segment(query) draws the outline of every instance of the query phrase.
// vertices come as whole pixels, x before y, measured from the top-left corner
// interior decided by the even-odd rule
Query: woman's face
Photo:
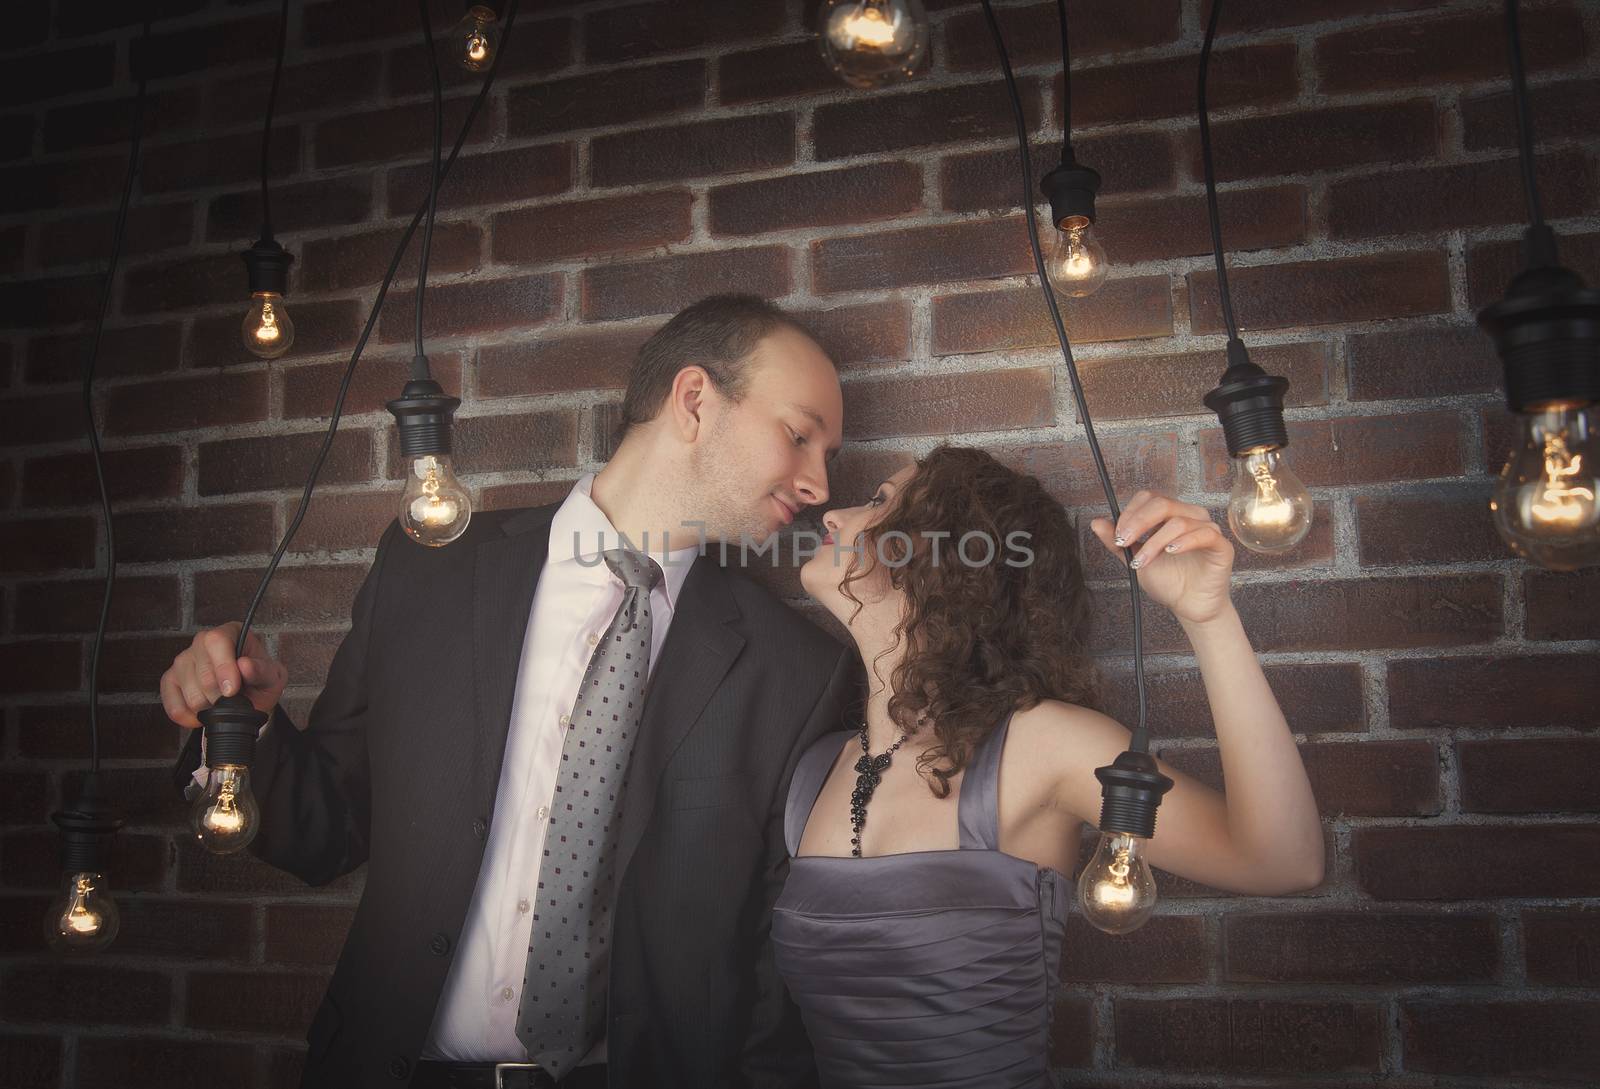
[[[801,582],[806,592],[846,624],[857,606],[840,591],[840,584],[851,569],[852,561],[859,570],[870,570],[869,574],[850,583],[851,592],[867,606],[880,602],[892,591],[888,569],[871,553],[872,546],[861,539],[863,533],[886,518],[904,486],[914,476],[915,466],[907,466],[880,484],[871,497],[862,505],[831,509],[821,519],[827,532],[818,551],[800,569]],[[885,546],[885,555],[895,556],[889,545]],[[852,554],[852,546],[862,555]]]

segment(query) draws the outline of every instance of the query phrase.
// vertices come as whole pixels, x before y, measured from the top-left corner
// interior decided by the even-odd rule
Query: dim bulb
[[[98,952],[108,946],[116,937],[120,924],[119,910],[108,892],[104,874],[92,871],[80,871],[66,874],[60,895],[52,902],[45,921],[46,944],[55,952],[69,954]]]
[[[488,69],[493,62],[500,41],[500,32],[495,11],[483,5],[473,5],[451,31],[448,41],[459,65],[468,71],[479,72]]]
[[[821,52],[831,69],[850,86],[871,88],[908,79],[917,74],[928,55],[929,25],[921,0],[826,0],[819,16]]]
[[[252,295],[252,304],[246,312],[241,328],[244,346],[253,354],[263,359],[275,359],[286,353],[293,344],[294,326],[280,294],[273,292],[257,292]]]
[[[433,547],[443,546],[459,538],[467,529],[472,513],[469,495],[453,474],[450,457],[442,453],[411,457],[407,486],[403,497],[400,519],[406,533],[421,544]]]
[[[1498,532],[1513,552],[1549,570],[1568,571],[1600,562],[1600,481],[1597,477],[1597,446],[1591,409],[1577,406],[1555,406],[1520,417],[1522,442],[1502,470],[1490,504]]]
[[[1128,933],[1143,925],[1153,912],[1158,898],[1153,874],[1142,855],[1148,841],[1142,837],[1120,832],[1107,832],[1100,836],[1094,855],[1079,875],[1077,887],[1079,904],[1087,921],[1102,931],[1113,934]]]
[[[1097,291],[1106,280],[1109,270],[1104,249],[1094,233],[1092,226],[1086,219],[1082,219],[1058,231],[1046,256],[1047,275],[1058,294],[1067,297],[1086,297]]]
[[[1228,521],[1234,536],[1244,547],[1259,553],[1284,552],[1298,545],[1309,532],[1313,510],[1312,500],[1304,485],[1286,463],[1280,450],[1257,448],[1233,459],[1235,478],[1228,505]]]
[[[210,768],[205,791],[196,798],[191,810],[191,828],[204,847],[214,854],[230,854],[247,847],[259,831],[260,815],[258,805],[250,788],[248,767],[224,764]]]

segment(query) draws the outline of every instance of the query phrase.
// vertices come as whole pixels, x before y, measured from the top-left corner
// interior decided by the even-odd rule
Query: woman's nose
[[[832,532],[837,532],[840,527],[840,521],[836,510],[830,510],[824,514],[821,520],[825,527]]]

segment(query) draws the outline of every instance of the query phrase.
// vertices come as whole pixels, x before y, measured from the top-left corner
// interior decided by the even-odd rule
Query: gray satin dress
[[[1054,1085],[1048,1070],[1047,1039],[1070,890],[1066,876],[998,850],[998,771],[1010,715],[977,749],[963,777],[958,799],[959,848],[865,857],[796,856],[807,820],[842,745],[858,736],[849,730],[825,735],[800,759],[787,798],[785,833],[792,868],[774,909],[772,935],[779,970],[802,1013],[815,1053],[823,1089],[893,1086],[951,1089],[1047,1089]]]

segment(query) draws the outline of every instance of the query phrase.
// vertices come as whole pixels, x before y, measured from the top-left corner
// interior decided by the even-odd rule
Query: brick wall
[[[1229,0],[1213,74],[1217,160],[1238,315],[1259,362],[1290,379],[1292,461],[1317,498],[1317,526],[1298,552],[1272,560],[1240,551],[1235,597],[1302,748],[1326,821],[1327,883],[1298,897],[1238,898],[1164,876],[1162,914],[1121,940],[1072,924],[1053,1059],[1073,1085],[1539,1086],[1600,1078],[1599,576],[1542,572],[1507,557],[1484,508],[1511,434],[1493,353],[1471,318],[1509,279],[1522,215],[1497,4],[1416,0]],[[411,5],[351,0],[294,4],[272,167],[278,235],[293,252],[294,352],[264,363],[241,350],[242,250],[256,235],[258,128],[271,68],[276,3],[175,0],[155,31],[144,160],[96,383],[123,564],[103,669],[105,769],[133,815],[113,870],[125,923],[112,954],[65,965],[42,956],[36,933],[57,865],[48,814],[75,788],[87,754],[83,688],[105,554],[77,387],[125,161],[137,5],[79,0],[9,12],[0,116],[0,823],[0,1068],[13,1086],[292,1084],[303,1032],[348,925],[361,874],[312,890],[248,858],[213,859],[188,842],[164,777],[179,740],[153,696],[156,679],[195,628],[238,617],[293,509],[341,372],[397,237],[422,196],[430,107]],[[1075,509],[1104,506],[1024,244],[1009,107],[977,4],[933,1],[935,72],[901,91],[854,93],[825,74],[805,33],[815,2],[625,3],[527,3],[496,89],[443,193],[426,316],[436,374],[459,395],[457,459],[485,508],[550,501],[600,461],[631,350],[678,306],[718,289],[759,291],[815,319],[844,365],[848,435],[834,494],[852,502],[896,459],[951,438],[980,444],[1041,477]],[[1101,230],[1116,270],[1102,293],[1065,311],[1118,492],[1165,488],[1221,511],[1228,483],[1219,430],[1198,401],[1223,366],[1191,99],[1203,15],[1200,0],[1075,0],[1078,154],[1105,174]],[[260,629],[291,669],[290,710],[304,715],[346,624],[350,598],[399,496],[396,441],[382,401],[399,390],[408,356],[413,263],[403,269],[362,365],[318,496],[260,616]],[[1529,0],[1523,15],[1546,204],[1570,264],[1600,285],[1600,6]],[[1176,624],[1147,611],[1153,728],[1164,758],[1220,783],[1204,695]],[[1061,121],[1052,3],[1000,4],[1044,168]],[[1126,680],[1130,642],[1124,584],[1094,545],[1107,673]],[[447,143],[476,85],[448,71]],[[1114,713],[1132,722],[1132,685],[1118,684]]]

